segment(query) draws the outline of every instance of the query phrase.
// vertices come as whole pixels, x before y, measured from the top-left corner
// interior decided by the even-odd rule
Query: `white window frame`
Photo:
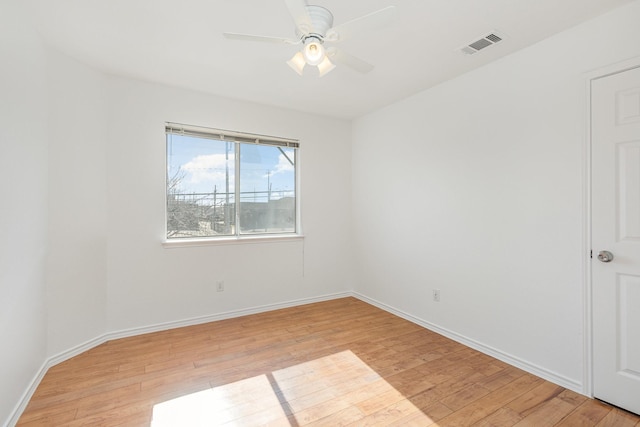
[[[301,231],[300,192],[300,144],[298,140],[285,138],[190,125],[169,122],[165,124],[165,149],[167,145],[167,138],[169,134],[191,136],[199,138],[221,141],[233,142],[236,155],[234,162],[235,181],[237,184],[234,188],[235,195],[234,200],[240,202],[240,158],[237,154],[240,148],[240,144],[254,144],[270,146],[291,148],[295,149],[295,220],[294,231],[252,234],[240,234],[240,227],[236,226],[235,234],[231,235],[192,237],[168,238],[168,213],[167,182],[165,177],[164,192],[165,196],[164,211],[164,237],[162,242],[163,246],[168,248],[224,244],[263,243],[274,241],[300,240],[303,236]],[[239,220],[240,208],[236,205],[234,221],[236,225],[240,224]],[[165,172],[168,165],[168,153],[165,153]]]

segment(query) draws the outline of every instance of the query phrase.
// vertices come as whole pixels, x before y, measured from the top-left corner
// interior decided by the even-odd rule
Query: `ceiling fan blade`
[[[234,33],[223,33],[223,36],[228,39],[233,40],[252,41],[273,43],[280,44],[284,43],[287,44],[296,44],[300,42],[297,40],[293,40],[284,38],[255,35],[244,34]]]
[[[309,34],[314,30],[312,21],[307,9],[307,2],[304,0],[285,0],[286,5],[293,19],[297,29],[303,34]]]
[[[357,33],[373,30],[383,27],[391,23],[394,19],[396,10],[395,6],[390,6],[346,22],[331,29],[327,32],[326,39],[330,41],[337,41],[346,39]]]
[[[365,61],[361,59],[336,48],[331,48],[327,50],[327,54],[331,60],[349,67],[359,72],[364,74],[369,72],[373,70],[374,66]]]

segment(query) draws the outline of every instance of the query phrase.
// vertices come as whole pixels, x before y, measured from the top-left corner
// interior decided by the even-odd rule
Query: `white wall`
[[[44,361],[46,353],[45,298],[45,254],[47,239],[47,126],[45,54],[31,25],[26,3],[17,0],[3,2],[0,17],[0,100],[0,194],[2,198],[0,205],[0,334],[2,346],[0,353],[0,423],[4,423]]]
[[[586,72],[640,54],[639,1],[634,3],[572,29],[508,57],[357,120],[354,125],[353,162],[355,249],[359,263],[357,291],[375,300],[545,371],[549,376],[579,390],[583,381],[583,213],[583,176],[586,129]],[[432,302],[432,289],[441,289],[441,303]]]
[[[47,262],[47,352],[52,356],[104,334],[106,327],[106,224],[107,217],[106,194],[106,139],[108,118],[106,111],[105,79],[103,75],[51,49],[47,53],[47,65],[50,120],[49,133],[49,243]]]
[[[107,149],[108,213],[108,330],[117,331],[185,319],[344,292],[352,287],[350,218],[350,149],[351,127],[349,122],[319,117],[127,79],[113,78],[110,83],[110,116]],[[165,227],[164,218],[165,143],[164,125],[167,121],[300,139],[300,158],[303,241],[225,245],[166,249],[161,244]],[[215,292],[216,280],[225,281],[225,292]]]
[[[50,125],[49,174],[49,245],[47,269],[48,355],[53,356],[106,333],[268,305],[344,292],[352,286],[350,219],[350,123],[216,97],[124,78],[107,77],[55,51],[48,51],[47,61]],[[161,244],[164,230],[165,120],[300,139],[302,220],[305,238],[301,241],[166,249]],[[225,292],[215,291],[216,280],[225,280]]]

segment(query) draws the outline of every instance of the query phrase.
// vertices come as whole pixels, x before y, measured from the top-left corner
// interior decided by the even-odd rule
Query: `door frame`
[[[593,310],[592,287],[592,274],[591,267],[593,260],[591,253],[592,249],[592,188],[591,184],[592,174],[592,132],[591,85],[594,80],[616,74],[636,68],[640,68],[640,56],[638,56],[593,70],[584,74],[585,84],[586,125],[583,152],[583,255],[582,270],[583,282],[583,303],[584,307],[583,316],[583,358],[584,362],[583,375],[583,393],[589,397],[594,398],[593,369],[594,362],[593,353]]]

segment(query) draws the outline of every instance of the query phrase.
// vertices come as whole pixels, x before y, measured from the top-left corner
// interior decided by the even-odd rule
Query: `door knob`
[[[600,251],[597,256],[597,257],[601,262],[605,262],[606,263],[610,262],[614,259],[614,255],[610,252],[605,250],[606,251]]]

